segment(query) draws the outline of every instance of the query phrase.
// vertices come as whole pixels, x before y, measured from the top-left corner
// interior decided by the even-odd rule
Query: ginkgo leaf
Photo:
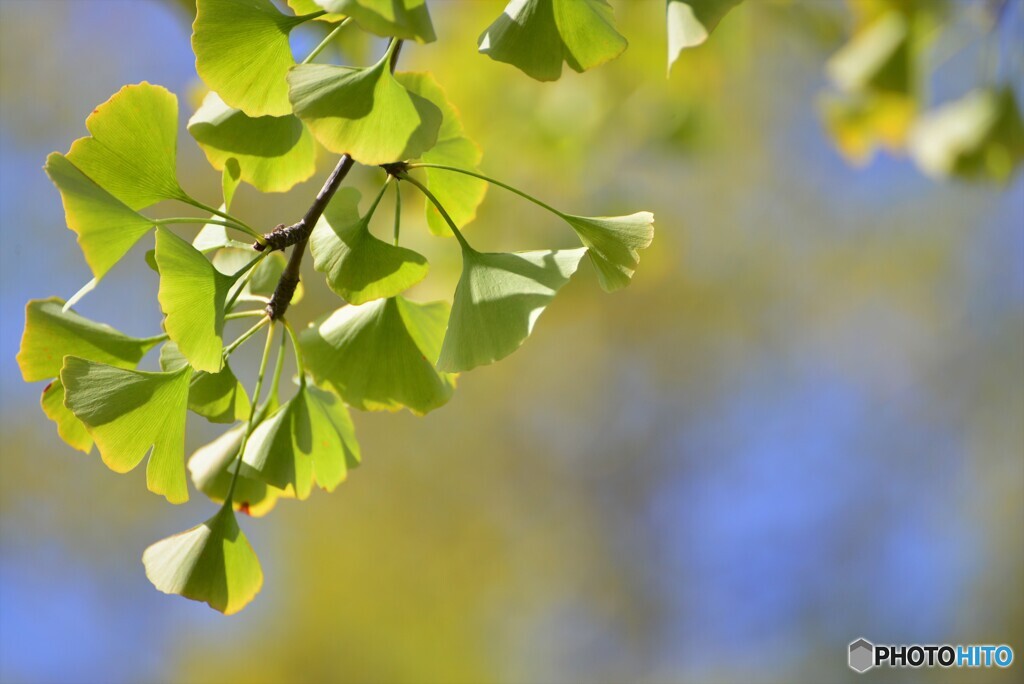
[[[392,36],[401,39],[414,39],[423,43],[435,41],[436,37],[425,0],[314,0],[319,6],[331,13],[350,16],[363,29],[384,37]]]
[[[667,0],[668,60],[669,70],[674,65],[683,50],[703,44],[727,13],[743,0]]]
[[[217,373],[223,366],[223,333],[226,297],[237,278],[220,273],[202,253],[170,231],[160,227],[157,232],[155,255],[160,275],[158,298],[165,317],[164,328],[195,370]]]
[[[440,110],[428,100],[409,91],[398,82],[388,67],[390,51],[376,64],[365,69],[316,64],[298,65],[288,73],[289,93],[296,115],[306,123],[318,141],[328,149],[339,154],[347,153],[363,164],[376,165],[418,157],[435,145],[442,118]]]
[[[627,40],[614,29],[612,6],[605,0],[512,0],[501,15],[479,38],[479,51],[497,61],[511,64],[538,81],[556,81],[561,75],[563,61],[576,71],[581,73],[618,57],[628,46]]]
[[[518,349],[531,333],[537,320],[560,288],[567,283],[588,250],[583,249],[510,253],[481,253],[464,247],[462,274],[456,290],[452,311],[437,365],[442,371],[461,372],[502,359]]]
[[[26,307],[25,327],[17,360],[25,382],[32,382],[51,379],[59,375],[65,355],[76,356],[125,368],[134,368],[148,351],[156,345],[156,340],[131,337],[105,324],[95,322],[80,315],[73,310],[63,311],[63,300],[56,298],[30,300]]]
[[[910,135],[909,143],[910,151],[918,165],[925,173],[937,178],[955,176],[971,179],[991,179],[1001,182],[1008,180],[1024,159],[1024,125],[1012,89],[1007,87],[1001,90],[993,89],[977,90],[958,100],[947,104],[923,116],[915,125]]]
[[[59,377],[56,378],[46,386],[42,393],[40,401],[41,407],[47,417],[56,424],[59,437],[71,447],[88,454],[92,449],[93,441],[86,427],[64,404],[65,393],[63,385]]]
[[[903,150],[918,112],[918,106],[915,97],[897,93],[866,92],[849,95],[826,95],[821,99],[820,106],[825,127],[836,146],[845,158],[854,165],[862,166],[869,162],[878,148],[897,152]]]
[[[214,92],[210,92],[188,123],[188,130],[203,150],[210,164],[219,170],[224,170],[227,161],[234,158],[239,167],[241,179],[264,192],[284,192],[312,176],[315,171],[315,144],[312,136],[300,120],[293,115],[250,117],[240,110],[230,107]]]
[[[163,87],[144,83],[125,86],[105,103],[96,108],[85,122],[91,136],[75,140],[66,156],[69,161],[95,183],[133,210],[139,210],[166,199],[182,199],[187,197],[178,183],[176,175],[176,152],[178,125],[178,106],[176,97]]]
[[[902,12],[894,10],[885,13],[860,32],[827,61],[826,71],[834,83],[846,92],[872,91],[907,94],[912,90],[913,73],[911,67],[910,32],[907,21]]]
[[[314,483],[331,492],[345,477],[348,469],[358,463],[360,456],[351,419],[342,403],[330,394],[303,384],[295,395],[255,428],[246,446],[239,472],[247,477],[259,479],[278,489],[294,491],[299,500],[307,499]]]
[[[422,304],[396,297],[360,305],[346,306],[321,319],[300,334],[300,343],[307,368],[319,382],[331,386],[350,406],[363,410],[398,410],[404,406],[419,414],[424,414],[445,404],[453,393],[455,376],[435,370],[434,361],[438,355],[450,307],[444,302]]]
[[[262,587],[263,576],[259,561],[246,537],[239,528],[233,509],[224,505],[214,516],[199,526],[156,542],[145,550],[142,559],[147,577],[155,587],[163,593],[180,595],[186,598],[207,603],[214,609],[226,615],[237,613],[252,600]]]
[[[438,82],[429,73],[403,73],[398,76],[399,82],[411,91],[431,101],[441,110],[443,118],[436,145],[422,155],[421,160],[427,163],[452,166],[464,169],[477,170],[483,155],[478,145],[466,136],[457,110],[448,100]],[[477,209],[484,199],[487,189],[487,183],[471,176],[426,167],[426,183],[459,229],[475,219]],[[453,235],[449,227],[432,202],[425,202],[428,227],[436,235]]]
[[[275,116],[280,117],[291,113],[285,76],[295,63],[289,43],[289,34],[294,27],[304,22],[306,18],[284,15],[268,0],[197,0],[196,17],[193,27],[192,44],[196,59],[196,70],[209,89],[217,93],[230,106],[241,110],[251,117]]]
[[[221,210],[225,212],[229,210],[232,203],[235,192],[242,179],[241,167],[237,159],[232,157],[225,160],[222,171],[222,188],[223,202]]]
[[[65,391],[65,404],[86,426],[100,452],[103,462],[115,472],[124,473],[133,469],[151,452],[147,467],[147,485],[150,491],[165,496],[170,503],[181,503],[189,500],[184,470],[184,436],[191,370],[187,365],[171,372],[146,372],[126,369],[68,356],[60,375]]]
[[[64,156],[55,152],[48,156],[45,168],[46,172],[61,194],[65,212],[67,226],[78,235],[78,242],[88,265],[97,280],[103,277],[154,224],[152,220],[139,214],[95,183]]]
[[[323,11],[323,7],[314,0],[286,0],[287,5],[291,8],[294,13],[299,16],[312,14]],[[333,13],[327,13],[316,18],[319,20],[335,23],[344,19],[344,15]]]
[[[589,256],[597,269],[600,284],[604,290],[610,292],[627,287],[639,263],[638,250],[648,247],[653,240],[654,230],[654,216],[649,212],[639,212],[629,216],[615,217],[584,217],[568,215],[562,215],[587,247]]]
[[[342,188],[327,208],[311,235],[310,246],[316,270],[324,273],[332,290],[352,304],[358,304],[399,294],[422,280],[427,274],[428,266],[425,258],[412,250],[382,242],[369,232],[369,223],[376,205],[364,216],[360,217],[358,212],[359,192],[350,188]]]
[[[198,371],[192,377],[190,388],[188,405],[189,409],[215,423],[229,423],[249,418],[250,404],[246,391],[232,371],[226,360],[224,366],[217,374]],[[159,361],[162,370],[167,371],[175,370],[189,363],[173,341],[169,341],[161,349]]]
[[[236,463],[247,426],[243,423],[227,431],[212,442],[197,449],[189,459],[188,466],[194,486],[215,502],[222,503],[226,500],[235,474]],[[283,491],[270,486],[258,479],[251,478],[239,473],[233,495],[233,508],[255,517],[261,517],[273,509],[279,499],[287,494]]]

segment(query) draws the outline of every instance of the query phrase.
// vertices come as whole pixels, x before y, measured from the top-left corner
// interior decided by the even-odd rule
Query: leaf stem
[[[329,32],[325,38],[317,45],[301,63],[302,64],[309,64],[323,51],[349,21],[351,17],[345,17],[333,30]]]
[[[175,218],[156,219],[152,219],[152,223],[156,225],[185,224],[199,225],[212,224],[234,229],[244,233],[252,237],[263,237],[251,229],[233,221],[214,218],[190,217],[173,217]]]
[[[544,202],[521,190],[502,182],[474,171],[446,165],[420,162],[409,164],[407,169],[422,168],[431,168],[455,172],[474,177],[507,190],[535,204],[560,217],[565,218],[565,214]]]
[[[245,222],[227,213],[198,201],[188,195],[180,200],[202,210],[223,218],[235,224],[230,227],[236,227],[254,237],[260,242],[263,236],[251,226]],[[203,221],[205,223],[211,221]]]
[[[279,386],[283,371],[285,355],[285,346],[288,339],[288,335],[282,334],[281,339],[281,343],[275,363],[275,367],[270,390],[268,396],[268,402],[271,396],[277,399],[279,396]]]
[[[253,396],[250,402],[250,413],[245,433],[235,460],[235,468],[225,501],[225,506],[231,506],[233,502],[233,496],[238,477],[240,462],[243,456],[248,440],[254,429],[258,403],[261,392],[268,363],[275,327],[271,321],[259,370]],[[260,325],[270,320],[268,316]]]
[[[400,183],[394,183],[396,202],[394,217],[394,245],[398,246],[399,244],[401,217],[402,201],[401,196]]]
[[[229,356],[233,352],[269,322],[271,322],[270,318],[264,312],[264,314],[260,321],[244,333],[227,347],[225,348],[224,353],[225,357]]]
[[[418,188],[437,209],[448,225],[464,250],[475,251],[469,244],[447,212],[434,195],[421,183],[408,174],[403,172],[399,172],[398,178],[409,182]]]
[[[305,370],[297,335],[294,329],[287,320],[281,319],[291,340],[296,362],[297,369],[297,373],[299,377],[300,387],[304,387],[306,383]]]

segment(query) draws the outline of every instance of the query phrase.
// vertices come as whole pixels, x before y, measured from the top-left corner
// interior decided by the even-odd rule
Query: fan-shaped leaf
[[[178,106],[176,97],[163,87],[144,83],[125,86],[105,103],[96,108],[85,122],[91,136],[75,140],[66,156],[69,161],[94,182],[133,210],[139,210],[166,199],[180,199],[188,197],[179,186],[176,175],[176,151],[178,124]]]
[[[296,115],[307,124],[320,143],[333,152],[349,154],[358,161],[367,165],[383,164],[420,156],[435,144],[442,119],[441,111],[426,99],[409,91],[397,81],[388,68],[389,53],[373,67],[355,68],[315,64],[298,65],[288,73],[289,93]]]
[[[398,297],[355,306],[346,306],[323,318],[299,335],[307,368],[318,380],[331,386],[349,405],[362,410],[398,410],[404,406],[416,413],[424,414],[445,404],[452,395],[455,379],[453,375],[439,372],[434,368],[449,311],[447,303],[419,304]]]
[[[219,372],[213,374],[201,371],[195,372],[191,381],[188,405],[189,409],[215,423],[229,423],[249,418],[250,404],[247,393],[232,371],[227,361]],[[162,370],[167,371],[175,370],[189,363],[173,341],[169,341],[161,349],[159,362]]]
[[[627,287],[639,263],[638,250],[648,247],[653,240],[654,230],[654,216],[649,212],[639,212],[630,216],[614,217],[583,217],[568,215],[563,216],[587,247],[589,256],[596,267],[602,288],[610,292]]]
[[[160,228],[157,232],[155,257],[160,273],[159,301],[166,318],[163,326],[194,369],[215,373],[223,367],[223,332],[226,298],[236,278],[221,273],[196,249],[170,231]]]
[[[479,51],[498,61],[514,65],[533,78],[542,81],[556,81],[561,75],[563,61],[576,71],[581,73],[616,58],[626,49],[628,42],[614,28],[613,11],[607,0],[512,0],[501,15],[479,38]]]
[[[184,435],[191,371],[186,365],[174,371],[157,373],[129,370],[70,356],[65,358],[60,376],[65,389],[65,404],[86,426],[97,446],[105,464],[116,472],[124,473],[133,469],[151,452],[147,468],[147,485],[150,491],[165,496],[170,503],[181,503],[189,500],[184,470]]]
[[[429,100],[439,108],[444,118],[438,136],[437,144],[420,157],[425,162],[472,170],[477,170],[483,155],[478,145],[466,136],[457,110],[447,99],[439,84],[429,73],[402,73],[397,79],[409,90]],[[426,168],[426,183],[459,229],[475,219],[477,209],[485,197],[487,185],[484,181],[470,176],[437,169]],[[428,227],[436,235],[452,235],[450,228],[432,203],[425,202]]]
[[[425,0],[315,0],[318,5],[331,13],[349,16],[357,22],[361,28],[381,36],[391,36],[403,39],[414,39],[420,42],[433,42],[436,38]]]
[[[88,265],[97,280],[104,276],[154,224],[151,220],[139,214],[102,188],[84,174],[64,156],[56,152],[48,155],[45,171],[61,193],[68,227],[78,235],[78,242]]]
[[[148,579],[161,592],[180,595],[193,600],[205,602],[223,614],[235,614],[251,601],[262,587],[263,575],[258,559],[246,537],[239,528],[233,510],[225,505],[211,518],[199,526],[159,541],[147,548],[142,559]]]
[[[202,80],[230,106],[241,110],[251,117],[275,116],[280,117],[291,113],[285,76],[295,63],[289,44],[289,32],[306,19],[282,14],[269,0],[197,0],[196,17],[193,27],[192,44],[196,59],[196,69]]]
[[[695,47],[705,42],[710,34],[729,11],[743,0],[667,0],[667,16],[669,55],[669,68],[670,70],[684,49]]]
[[[463,248],[463,272],[457,287],[451,315],[438,362],[438,369],[453,372],[464,371],[502,359],[516,350],[531,333],[536,321],[561,287],[566,284],[588,250],[584,249],[511,253],[482,253]]]
[[[218,504],[226,500],[231,484],[245,431],[247,426],[243,424],[230,429],[215,440],[197,449],[187,462],[194,486]],[[287,496],[285,492],[269,486],[263,481],[251,478],[239,473],[233,495],[234,508],[255,517],[261,517],[273,509],[280,497]]]
[[[303,384],[295,395],[255,429],[248,441],[239,471],[241,475],[261,480],[275,488],[293,491],[300,500],[308,498],[314,482],[329,492],[345,479],[348,468],[357,466],[360,456],[352,422],[345,408],[334,395]]]
[[[283,192],[312,176],[315,171],[315,145],[311,135],[299,119],[291,115],[277,117],[265,116],[253,118],[238,109],[231,108],[215,93],[211,91],[188,123],[188,129],[215,168],[223,171],[229,159],[235,159],[239,167],[241,179],[264,192]]]
[[[332,290],[352,304],[358,304],[399,294],[422,280],[427,274],[428,266],[425,258],[412,250],[388,244],[374,237],[368,229],[373,210],[363,217],[358,214],[359,192],[345,187],[336,195],[311,235],[310,246],[316,270],[324,273]]]

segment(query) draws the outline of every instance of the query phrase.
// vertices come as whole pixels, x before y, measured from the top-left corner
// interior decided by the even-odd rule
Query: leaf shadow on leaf
[[[248,117],[240,110],[235,110],[230,115],[214,123],[198,122],[191,125],[189,131],[197,142],[213,144],[226,152],[242,155],[266,157],[280,157],[294,149],[301,139],[303,128],[302,122],[292,116],[289,120],[284,117]],[[265,135],[267,125],[275,125],[274,135]],[[222,134],[225,125],[230,127],[231,135],[227,136]]]

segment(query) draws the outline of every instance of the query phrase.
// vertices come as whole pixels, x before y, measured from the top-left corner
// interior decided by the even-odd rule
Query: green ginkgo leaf
[[[26,323],[17,360],[25,382],[52,380],[41,393],[41,406],[46,416],[56,423],[59,437],[73,448],[88,453],[92,446],[92,440],[85,427],[64,405],[64,389],[59,377],[65,355],[78,356],[124,368],[134,368],[149,349],[157,343],[155,339],[142,339],[131,337],[107,325],[98,323],[83,317],[72,310],[65,311],[63,300],[56,298],[32,300],[26,305]]]
[[[211,91],[188,123],[189,131],[203,150],[209,162],[219,170],[224,170],[228,161],[233,158],[238,165],[241,179],[264,192],[284,192],[312,176],[315,171],[315,144],[312,136],[299,119],[292,115],[250,117],[240,110],[230,107],[215,93]]]
[[[674,65],[683,50],[703,44],[727,13],[743,0],[667,0],[668,51],[669,55],[668,61],[669,69]]]
[[[215,423],[231,423],[249,418],[250,404],[246,391],[232,371],[226,360],[223,367],[218,373],[195,372],[191,381],[188,405],[189,409]],[[173,341],[169,341],[161,349],[159,361],[162,370],[167,371],[175,370],[189,363]]]
[[[158,340],[131,337],[105,324],[98,323],[80,315],[73,310],[63,311],[63,300],[56,298],[30,300],[26,307],[25,327],[17,360],[25,382],[32,382],[51,379],[59,375],[65,356],[75,356],[124,368],[134,368],[148,351],[154,347]]]
[[[105,103],[96,108],[85,122],[91,136],[75,140],[65,157],[90,179],[131,209],[139,210],[163,200],[187,198],[176,178],[176,152],[178,125],[178,99],[164,87],[143,83],[125,86]]]
[[[907,20],[901,11],[894,10],[885,13],[860,32],[827,61],[826,70],[833,82],[846,92],[861,92],[865,91],[906,94],[911,92],[913,84],[912,53],[910,42],[910,30]]]
[[[88,265],[97,280],[103,277],[154,224],[152,220],[139,214],[91,180],[63,155],[55,152],[49,155],[45,167],[46,172],[61,194],[65,212],[67,226],[78,235],[78,242]]]
[[[216,515],[200,525],[157,542],[146,549],[142,558],[147,577],[159,591],[207,603],[214,609],[226,615],[237,613],[252,600],[262,587],[263,576],[259,561],[245,535],[240,531],[232,508],[224,505]]]
[[[297,393],[274,413],[256,427],[247,443],[240,468],[240,475],[260,480],[277,489],[292,491],[299,500],[307,499],[314,483],[330,492],[345,479],[348,469],[359,463],[360,454],[351,419],[343,404],[329,393],[303,384]]]
[[[618,57],[629,44],[614,28],[613,11],[607,0],[511,0],[503,13],[479,38],[479,51],[497,61],[514,65],[538,81],[556,81],[561,75],[563,61],[576,71],[581,73]]]
[[[583,249],[510,253],[482,253],[463,247],[463,271],[456,290],[452,311],[437,365],[443,371],[460,372],[500,360],[518,349],[531,333],[537,320],[560,288],[567,283],[588,250]]]
[[[217,373],[223,366],[223,333],[226,297],[237,279],[219,272],[202,253],[170,231],[160,227],[157,232],[155,256],[160,275],[158,298],[165,317],[164,328],[195,370]]]
[[[381,36],[390,36],[402,39],[414,39],[423,43],[435,41],[436,37],[425,0],[314,0],[319,6],[333,14],[350,16],[363,29]]]
[[[627,287],[639,263],[638,250],[648,247],[652,243],[654,232],[654,216],[649,212],[639,212],[629,216],[615,217],[584,217],[568,215],[562,215],[587,247],[589,256],[597,269],[600,284],[604,290],[610,292]]]
[[[286,0],[287,5],[291,8],[294,13],[299,16],[312,14],[323,11],[323,7],[314,0]],[[328,13],[317,17],[318,20],[335,23],[344,19],[344,15],[332,13]]]
[[[196,17],[193,27],[192,44],[196,59],[196,70],[209,89],[217,93],[230,106],[241,110],[251,117],[281,117],[291,113],[285,76],[295,63],[289,43],[289,34],[293,28],[304,22],[306,18],[284,15],[268,0],[197,0]]]
[[[170,503],[181,503],[188,500],[184,463],[184,437],[191,370],[187,365],[171,372],[146,372],[126,369],[69,356],[65,360],[60,376],[65,389],[65,404],[86,426],[97,446],[105,464],[115,472],[124,473],[133,469],[151,452],[147,467],[147,485],[150,491],[165,496]]]
[[[339,154],[347,153],[365,165],[377,165],[418,157],[435,145],[442,118],[440,110],[428,100],[409,91],[398,82],[388,67],[391,50],[376,64],[365,69],[316,64],[298,65],[288,73],[289,93],[296,115],[306,123],[318,141],[328,149]]]
[[[913,158],[924,172],[936,178],[960,177],[968,179],[990,179],[999,182],[1006,182],[1024,160],[1024,125],[1012,89],[1008,87],[999,90],[993,88],[977,90],[922,117],[915,125],[910,135],[909,146]]]
[[[376,208],[376,203],[365,216],[360,217],[358,212],[359,192],[350,188],[343,188],[335,197],[324,213],[311,235],[310,246],[316,270],[324,273],[332,290],[352,304],[361,304],[372,300],[394,296],[413,286],[426,276],[428,268],[426,258],[412,250],[389,244],[374,237],[369,230],[369,223]]]
[[[482,153],[478,145],[466,136],[457,110],[448,100],[444,92],[433,76],[427,73],[402,73],[397,78],[407,89],[433,102],[442,111],[443,119],[436,145],[422,155],[421,160],[427,163],[452,166],[464,169],[477,170],[482,158]],[[476,218],[477,209],[484,199],[488,185],[479,178],[426,167],[426,182],[430,190],[438,199],[458,228],[462,228]],[[425,202],[428,227],[436,235],[452,235],[449,226],[431,202]]]
[[[226,499],[235,475],[235,469],[246,428],[244,423],[227,431],[212,442],[197,449],[189,459],[188,466],[194,486],[215,502],[223,503]],[[233,506],[237,510],[259,518],[274,508],[279,498],[287,496],[286,492],[270,486],[258,479],[251,478],[239,473],[236,480],[233,495]]]
[[[47,417],[56,424],[59,437],[71,447],[84,453],[88,453],[92,450],[93,441],[86,427],[64,404],[65,393],[63,385],[58,376],[43,389],[40,401],[41,407]]]
[[[415,413],[424,414],[445,404],[452,397],[455,381],[454,375],[438,372],[433,364],[439,353],[449,308],[445,302],[422,304],[397,297],[358,305],[346,306],[321,319],[300,334],[300,343],[307,368],[318,381],[331,387],[351,406],[363,410],[397,410],[406,406]]]

